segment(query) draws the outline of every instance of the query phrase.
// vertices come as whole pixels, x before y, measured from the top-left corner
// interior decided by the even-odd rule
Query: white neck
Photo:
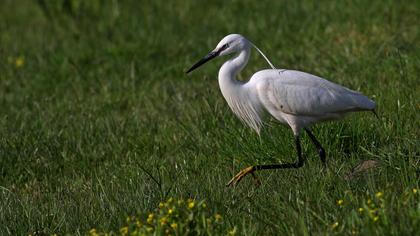
[[[246,66],[250,55],[250,47],[247,47],[241,51],[234,57],[224,63],[220,69],[218,78],[221,91],[231,110],[245,123],[259,133],[262,126],[262,118],[261,116],[262,112],[261,107],[257,100],[253,99],[253,96],[250,96],[250,91],[246,87],[244,83],[235,79],[236,75]]]
[[[244,83],[235,79],[235,78],[240,71],[245,67],[249,59],[250,53],[250,48],[248,47],[241,51],[235,56],[227,61],[223,64],[219,71],[218,79],[220,88],[223,95],[226,100],[232,92],[233,94],[235,89],[240,86]]]

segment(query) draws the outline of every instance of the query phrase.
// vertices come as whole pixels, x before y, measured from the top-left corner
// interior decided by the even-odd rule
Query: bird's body
[[[299,71],[270,69],[261,71],[253,75],[247,83],[237,83],[231,86],[238,86],[237,91],[241,91],[243,97],[248,99],[236,99],[227,92],[222,92],[230,107],[237,116],[256,131],[259,133],[263,124],[262,119],[264,110],[267,112],[281,123],[290,126],[295,134],[299,134],[301,128],[308,127],[315,123],[342,118],[346,113],[356,111],[371,110],[375,108],[375,103],[364,95],[341,86],[316,76]],[[231,88],[225,89],[229,91]]]
[[[364,95],[326,80],[320,77],[299,71],[283,69],[275,69],[262,52],[256,48],[264,57],[273,69],[260,70],[252,76],[248,82],[243,82],[236,80],[236,76],[247,64],[250,54],[251,46],[256,47],[241,35],[233,34],[225,37],[211,53],[191,68],[188,72],[216,56],[237,53],[234,57],[225,62],[219,70],[218,80],[222,94],[235,115],[258,133],[263,125],[263,116],[266,112],[283,124],[287,125],[293,130],[296,140],[299,159],[297,163],[249,167],[244,173],[240,172],[231,182],[235,183],[248,173],[261,169],[288,168],[296,168],[302,166],[304,161],[300,154],[300,143],[299,138],[301,130],[305,129],[320,152],[321,159],[325,162],[325,155],[324,150],[309,130],[310,125],[323,121],[339,119],[349,112],[374,110],[376,104]]]

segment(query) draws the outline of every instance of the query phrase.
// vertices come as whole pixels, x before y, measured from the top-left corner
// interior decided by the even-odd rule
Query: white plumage
[[[225,62],[220,69],[218,77],[220,89],[231,110],[246,124],[259,133],[263,125],[263,114],[267,112],[281,123],[290,126],[295,135],[299,160],[295,163],[264,166],[255,166],[247,168],[234,177],[229,184],[238,182],[247,174],[260,169],[289,168],[296,168],[303,165],[303,160],[300,153],[300,143],[299,138],[301,130],[305,129],[313,142],[319,149],[321,160],[325,161],[325,151],[310,132],[309,127],[314,123],[342,118],[346,113],[369,110],[374,111],[375,103],[364,95],[314,75],[298,71],[283,69],[276,69],[263,53],[254,45],[242,36],[237,34],[231,34],[222,39],[214,50],[192,67],[187,73],[215,57],[236,53],[233,57]],[[263,56],[273,69],[262,70],[254,74],[248,82],[242,82],[235,79],[236,75],[246,66],[252,46],[256,48]]]

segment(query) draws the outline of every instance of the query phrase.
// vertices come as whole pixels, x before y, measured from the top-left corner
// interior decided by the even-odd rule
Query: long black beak
[[[221,50],[217,50],[219,51],[213,51],[208,54],[203,58],[196,63],[186,72],[187,74],[200,66],[204,64],[212,59],[216,57],[220,54]]]

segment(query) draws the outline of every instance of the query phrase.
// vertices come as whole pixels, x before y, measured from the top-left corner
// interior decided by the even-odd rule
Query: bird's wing
[[[256,85],[258,95],[262,103],[266,108],[275,109],[285,113],[297,115],[318,116],[333,113],[341,113],[351,111],[374,109],[375,103],[365,96],[355,91],[346,88],[321,78],[304,72],[288,70],[266,70],[253,76],[253,81]]]

